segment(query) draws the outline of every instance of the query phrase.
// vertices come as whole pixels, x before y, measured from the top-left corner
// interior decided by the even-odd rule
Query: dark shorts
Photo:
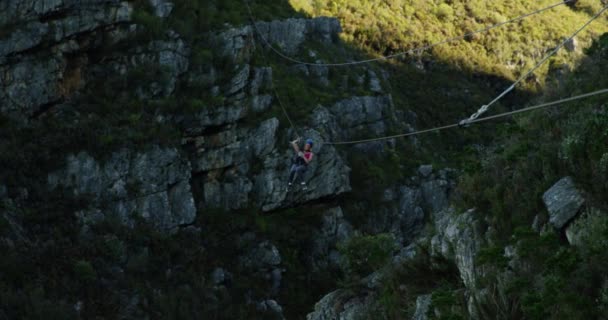
[[[293,164],[291,167],[290,171],[293,172],[303,173],[306,172],[307,168],[307,166],[305,165]]]

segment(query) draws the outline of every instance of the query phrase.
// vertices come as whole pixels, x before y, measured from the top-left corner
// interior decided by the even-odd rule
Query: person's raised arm
[[[296,153],[300,153],[300,149],[298,145],[298,143],[300,140],[299,138],[291,142],[293,148]]]

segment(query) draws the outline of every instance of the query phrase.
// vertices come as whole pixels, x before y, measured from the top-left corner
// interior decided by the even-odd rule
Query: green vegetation
[[[382,1],[348,0],[290,0],[295,9],[314,16],[335,16],[341,20],[344,31],[343,38],[355,46],[379,54],[387,54],[404,51],[448,38],[459,36],[515,17],[554,4],[553,0],[533,1],[518,0],[509,2],[493,1],[443,1],[401,0]],[[513,79],[532,66],[543,55],[576,30],[577,26],[582,26],[590,17],[601,9],[600,1],[588,0],[577,1],[575,10],[562,6],[512,25],[471,37],[466,40],[436,47],[430,53],[434,59],[470,72],[491,74],[509,79]],[[590,43],[592,37],[608,31],[608,24],[600,20],[578,38],[584,45]],[[542,82],[549,69],[546,65],[536,74],[537,78]],[[572,54],[562,52],[555,61],[565,61],[572,59]]]
[[[122,75],[100,75],[57,116],[42,117],[24,126],[1,116],[0,128],[0,181],[12,187],[29,187],[28,208],[16,208],[3,203],[0,208],[15,214],[27,225],[26,236],[41,244],[15,249],[3,241],[0,246],[0,305],[7,318],[40,319],[69,319],[117,316],[131,297],[141,301],[147,315],[177,319],[251,319],[256,310],[244,300],[246,295],[264,296],[270,284],[254,280],[246,270],[236,270],[231,294],[212,287],[207,276],[215,266],[229,266],[247,247],[233,238],[252,231],[278,245],[286,272],[279,297],[289,319],[305,314],[319,297],[335,287],[339,278],[349,285],[386,265],[395,248],[389,234],[358,236],[340,246],[345,274],[336,271],[312,275],[309,269],[310,237],[320,224],[316,206],[261,215],[253,210],[242,212],[205,211],[194,226],[176,235],[160,234],[141,222],[131,230],[110,219],[83,235],[72,214],[86,207],[88,198],[75,198],[63,190],[47,193],[46,174],[61,166],[67,153],[86,151],[101,159],[119,148],[145,148],[151,144],[178,145],[181,130],[158,119],[158,115],[186,114],[223,105],[226,98],[210,94],[211,80],[178,81],[176,93],[169,97],[144,98],[151,78],[162,88],[168,79],[167,71],[147,64]],[[409,141],[400,141],[397,148],[375,158],[359,152],[349,152],[354,193],[337,201],[349,202],[351,196],[370,205],[364,209],[355,208],[347,213],[355,224],[373,210],[384,188],[403,181],[420,162],[453,165],[464,172],[457,189],[458,207],[477,207],[481,219],[498,232],[491,246],[480,250],[475,263],[488,269],[483,283],[498,292],[495,277],[509,266],[503,247],[511,244],[530,267],[518,271],[502,293],[511,304],[481,305],[488,318],[567,319],[596,318],[608,311],[607,251],[608,219],[598,211],[590,212],[574,225],[588,231],[577,238],[581,245],[567,246],[553,233],[539,235],[528,228],[536,214],[545,215],[541,194],[560,177],[571,175],[604,206],[603,198],[608,192],[608,116],[597,98],[551,112],[538,112],[503,123],[426,136],[416,149]],[[392,94],[398,111],[416,111],[419,129],[449,122],[469,114],[558,43],[599,9],[598,1],[580,0],[574,10],[562,7],[518,24],[435,49],[406,63],[388,63],[392,81],[382,85]],[[342,19],[345,38],[354,48],[306,43],[306,47],[326,61],[400,51],[474,30],[552,3],[548,0],[535,2],[443,1],[285,0],[253,3],[254,15],[260,20],[309,15],[332,15]],[[249,23],[242,0],[176,0],[174,12],[166,21],[153,16],[145,0],[137,0],[134,20],[141,28],[138,35],[103,51],[115,52],[167,36],[167,30],[176,30],[192,48],[191,68],[204,75],[212,66],[218,70],[217,83],[222,85],[231,78],[235,65],[218,57],[209,44],[208,32]],[[461,280],[454,265],[423,254],[394,271],[384,283],[378,312],[390,319],[411,318],[416,296],[432,292],[433,319],[466,319]],[[270,59],[280,96],[300,125],[313,108],[355,95],[371,95],[369,88],[355,80],[379,65],[328,71],[329,85],[304,77],[273,55]],[[608,34],[589,46],[587,57],[567,79],[554,79],[548,65],[536,75],[540,83],[556,84],[556,91],[547,88],[544,100],[590,91],[608,85]],[[608,29],[606,21],[599,21],[579,39],[584,46],[590,43],[592,37]],[[562,53],[549,64],[555,67],[581,53]],[[520,104],[532,95],[520,91],[507,100],[509,104]],[[0,233],[11,233],[10,221],[0,216]],[[482,146],[493,145],[488,154],[469,146],[472,142]],[[73,305],[81,300],[88,304],[78,316]],[[258,51],[251,64],[267,65]],[[268,115],[283,117],[276,103]],[[419,70],[411,61],[422,64],[424,71]],[[402,132],[397,124],[389,132]],[[494,110],[505,110],[506,102]],[[132,194],[136,186],[127,186]]]
[[[598,318],[605,310],[604,305],[599,306],[597,301],[603,301],[605,281],[604,272],[608,258],[605,238],[608,234],[606,215],[595,211],[586,214],[570,227],[572,231],[581,230],[575,236],[575,245],[566,245],[552,232],[538,234],[529,228],[535,215],[547,216],[541,199],[544,192],[561,177],[571,175],[587,191],[594,205],[605,206],[604,200],[607,188],[603,159],[608,146],[608,117],[601,106],[602,98],[585,100],[548,112],[542,111],[519,117],[512,123],[503,124],[497,131],[496,141],[497,148],[478,164],[479,170],[464,175],[458,187],[462,206],[476,206],[487,222],[497,231],[493,246],[482,249],[477,255],[477,263],[487,268],[483,282],[494,289],[493,301],[503,302],[480,306],[490,318],[502,314],[504,318],[549,319],[561,319]],[[594,43],[589,51],[592,55],[564,82],[560,93],[547,93],[545,99],[550,100],[558,97],[587,92],[608,86],[606,53],[608,35],[604,35]],[[512,269],[516,274],[501,285],[497,284],[496,277],[507,268],[507,260],[502,254],[502,248],[508,244],[513,245],[521,262],[525,267]],[[585,84],[576,79],[587,79]]]
[[[443,316],[457,314],[463,310],[456,310],[461,301],[463,287],[458,270],[452,262],[434,257],[432,257],[426,246],[418,246],[415,257],[402,264],[391,265],[386,277],[382,281],[382,289],[380,293],[378,306],[373,310],[374,314],[370,316],[370,320],[380,315],[387,319],[411,319],[416,309],[416,298],[420,295],[428,294],[437,290],[437,293],[432,296],[433,309],[441,310]],[[428,316],[435,317],[434,313]]]
[[[379,235],[357,236],[350,239],[345,243],[340,245],[338,249],[342,255],[343,263],[343,268],[348,278],[353,279],[359,279],[366,276],[384,266],[392,255],[396,247],[395,240],[391,234],[377,234]]]

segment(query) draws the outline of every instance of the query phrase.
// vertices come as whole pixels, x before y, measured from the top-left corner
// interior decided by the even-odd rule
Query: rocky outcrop
[[[372,307],[376,302],[377,297],[369,292],[361,292],[355,293],[345,289],[340,289],[328,294],[315,304],[314,311],[306,316],[306,320],[360,320],[367,319],[371,312]]]
[[[312,40],[324,43],[333,43],[339,40],[338,35],[341,31],[340,21],[335,18],[321,17],[314,19],[288,19],[280,21],[262,22],[257,22],[257,28],[264,38],[270,43],[276,45],[287,54],[294,54],[302,43],[307,40]]]
[[[87,61],[86,55],[78,53],[101,44],[94,41],[81,40],[80,35],[102,33],[111,27],[117,28],[130,20],[133,9],[128,2],[115,0],[92,0],[85,3],[76,0],[60,1],[9,0],[0,3],[0,26],[11,31],[0,37],[0,102],[0,112],[18,115],[30,115],[38,111],[41,106],[58,103],[83,86],[84,74],[81,65]]]
[[[321,17],[312,19],[295,19],[277,20],[269,22],[257,22],[257,26],[258,30],[267,41],[272,44],[278,46],[279,49],[288,54],[292,54],[296,52],[305,41],[315,41],[325,43],[337,43],[339,40],[339,35],[341,28],[339,21],[334,18]],[[212,37],[217,47],[221,48],[220,52],[222,56],[230,58],[234,61],[245,58],[246,59],[250,56],[254,47],[252,44],[255,36],[255,32],[251,26],[247,26],[240,28],[233,28],[219,33]],[[262,44],[261,40],[257,43]]]
[[[359,138],[363,135],[374,136],[381,136],[386,134],[389,125],[394,121],[395,117],[393,113],[394,108],[391,95],[374,97],[368,96],[354,97],[339,101],[329,108],[319,107],[314,111],[311,120],[313,127],[318,129],[329,139],[333,141],[343,141],[354,138]]]
[[[83,152],[68,157],[65,168],[48,175],[48,183],[51,190],[61,187],[71,191],[73,196],[90,198],[91,202],[88,209],[77,213],[78,218],[85,224],[93,224],[107,218],[117,219],[127,225],[133,225],[136,218],[141,218],[161,231],[175,231],[178,226],[192,223],[197,215],[190,187],[190,163],[175,149],[164,149],[157,146],[146,152],[133,152],[126,150],[114,153],[106,160],[102,162]]]
[[[430,309],[432,300],[432,295],[428,294],[429,295],[422,295],[417,297],[416,302],[416,308],[412,320],[428,320],[428,316],[427,315]]]
[[[340,262],[340,255],[337,249],[338,245],[350,239],[354,231],[352,226],[344,217],[343,210],[339,207],[327,209],[322,218],[322,224],[319,230],[312,236],[313,242],[312,254],[310,256],[310,261],[313,271],[321,271],[330,268],[338,269]]]
[[[361,228],[363,232],[374,234],[390,232],[400,246],[406,246],[420,234],[426,221],[432,214],[448,207],[448,201],[455,184],[455,171],[448,169],[444,169],[433,172],[432,166],[422,166],[418,175],[410,178],[408,184],[394,187],[384,190],[382,198],[381,205],[377,205],[366,210],[375,214],[366,215],[367,219]],[[364,202],[360,206],[365,207]]]
[[[265,293],[270,296],[275,296],[279,291],[281,284],[283,271],[281,267],[282,258],[279,251],[275,245],[265,239],[260,242],[256,243],[251,246],[247,247],[243,254],[239,258],[238,267],[251,277],[257,278],[268,283],[269,291]]]
[[[570,177],[565,177],[552,186],[543,196],[543,200],[549,212],[549,222],[557,229],[561,229],[579,213],[585,202],[585,200],[582,194],[576,187],[572,178]]]

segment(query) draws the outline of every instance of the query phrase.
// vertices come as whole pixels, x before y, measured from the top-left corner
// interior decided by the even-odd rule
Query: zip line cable
[[[515,86],[524,80],[529,76],[560,50],[567,43],[603,14],[608,9],[607,5],[580,28],[570,37],[561,43],[548,55],[544,58],[533,68],[522,76],[513,84],[488,104],[484,106],[469,118],[456,123],[429,129],[394,135],[374,138],[348,141],[332,142],[323,142],[323,144],[330,145],[349,145],[379,141],[388,140],[396,138],[415,136],[421,134],[440,131],[472,124],[510,116],[543,108],[559,105],[565,103],[608,93],[608,88],[589,93],[529,107],[482,118],[478,117],[488,110],[490,106],[498,101],[515,88]],[[249,12],[252,25],[261,40],[270,48],[284,58],[300,64],[319,66],[341,66],[366,63],[377,61],[384,60],[418,50],[425,50],[437,45],[454,41],[478,33],[490,30],[508,23],[524,19],[524,18],[572,1],[568,0],[553,5],[490,27],[473,32],[457,38],[448,39],[429,46],[390,56],[347,63],[339,64],[318,64],[301,62],[285,56],[279,51],[274,49],[267,40],[262,35],[258,28],[249,5],[248,0],[244,0]],[[294,123],[282,102],[273,80],[271,78],[271,88],[277,99],[277,101],[297,137],[301,138]],[[269,61],[265,52],[262,50],[262,56],[266,64],[269,65]]]
[[[512,111],[473,120],[469,123],[473,124],[510,116],[543,108],[545,108],[562,104],[603,94],[608,94],[608,88],[572,97],[524,108]],[[425,130],[416,131],[414,132],[382,137],[351,141],[337,142],[323,142],[323,144],[332,145],[343,145],[356,144],[379,141],[418,135],[426,133],[435,132],[452,128],[461,127],[461,123],[457,123]]]
[[[273,80],[271,76],[270,83],[271,89],[275,96],[279,105],[281,108],[283,113],[287,119],[291,127],[295,134],[297,139],[300,139],[301,137],[298,132],[297,128],[291,118],[281,99],[278,91],[275,85],[274,84],[274,78]],[[266,54],[262,49],[262,57],[264,61],[265,65],[270,66],[269,60],[266,55]],[[251,21],[251,22],[254,28],[257,30],[257,27],[254,20]]]
[[[576,31],[568,38],[562,42],[553,50],[531,69],[527,72],[521,76],[509,87],[500,94],[497,97],[487,104],[482,106],[478,111],[473,114],[468,118],[461,121],[460,124],[465,125],[472,123],[476,119],[484,113],[494,104],[500,100],[510,92],[514,90],[517,85],[526,79],[531,75],[537,70],[547,61],[553,56],[570,41],[571,41],[581,32],[586,28],[594,21],[600,17],[607,9],[608,11],[608,6],[606,6],[596,14],[592,18]]]
[[[576,1],[577,0],[567,0],[545,7],[506,21],[467,33],[463,35],[447,39],[424,46],[393,54],[376,58],[340,63],[314,63],[301,61],[286,55],[272,45],[267,38],[263,36],[258,27],[249,2],[251,0],[244,0],[246,6],[251,20],[255,30],[261,40],[269,49],[282,58],[291,62],[298,64],[310,66],[329,67],[336,67],[349,66],[387,60],[418,52],[422,52],[437,46],[453,42],[462,40],[477,34],[486,32],[504,26],[504,25],[520,21],[531,16],[547,11],[556,7]]]

